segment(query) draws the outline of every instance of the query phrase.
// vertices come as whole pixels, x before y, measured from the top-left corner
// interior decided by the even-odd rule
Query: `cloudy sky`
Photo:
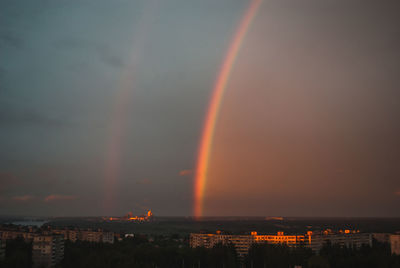
[[[131,211],[139,213],[150,207],[156,215],[193,215],[193,176],[202,126],[215,80],[231,40],[250,0],[0,0],[0,215],[119,215]],[[400,216],[400,73],[399,1],[325,0],[264,0],[244,40],[227,88],[216,129],[205,196],[205,215],[355,216]]]

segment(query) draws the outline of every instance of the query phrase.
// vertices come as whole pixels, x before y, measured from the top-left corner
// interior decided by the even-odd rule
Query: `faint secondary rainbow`
[[[205,118],[203,130],[199,146],[195,175],[194,192],[194,213],[195,217],[200,217],[203,213],[203,203],[205,187],[206,183],[210,157],[216,123],[224,94],[233,67],[239,51],[248,30],[261,4],[262,0],[252,0],[240,23],[231,42],[218,76],[215,83],[209,105],[207,113]]]
[[[109,131],[108,135],[109,139],[106,150],[106,156],[104,170],[105,177],[104,190],[104,199],[103,210],[106,216],[113,212],[117,204],[119,182],[121,175],[121,166],[123,158],[125,137],[126,137],[130,108],[133,104],[132,101],[136,85],[136,81],[138,77],[137,71],[140,67],[143,52],[148,40],[149,33],[156,17],[156,13],[159,8],[160,0],[148,0],[145,4],[141,17],[138,22],[137,30],[135,33],[131,52],[128,58],[129,60],[123,70],[118,84],[115,90],[115,102],[113,106]]]

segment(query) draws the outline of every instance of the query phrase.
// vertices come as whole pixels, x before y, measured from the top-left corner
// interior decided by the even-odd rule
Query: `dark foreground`
[[[148,236],[139,236],[111,244],[80,242],[65,242],[65,257],[63,261],[58,267],[138,267],[142,268],[151,267],[167,268],[176,267],[203,267],[208,268],[227,267],[275,267],[293,267],[297,265],[304,267],[329,267],[333,268],[354,267],[400,267],[400,256],[390,255],[390,245],[374,242],[373,247],[363,247],[359,249],[348,249],[327,245],[323,248],[318,256],[312,253],[308,248],[289,248],[285,246],[257,245],[252,248],[246,258],[239,259],[233,247],[218,245],[212,249],[198,248],[194,249],[184,246],[184,240],[178,236],[169,237],[157,236],[149,242]],[[6,258],[4,262],[0,263],[0,267],[31,267],[31,244],[26,243],[22,240],[13,240],[8,242],[6,250]]]
[[[122,238],[126,234],[134,234],[134,238],[126,238],[113,244],[93,243],[79,241],[74,243],[66,241],[64,259],[58,267],[138,267],[142,268],[151,267],[166,268],[181,267],[185,268],[240,267],[293,267],[297,266],[306,267],[400,267],[400,256],[391,255],[389,244],[385,244],[374,241],[373,247],[363,247],[359,249],[349,249],[326,245],[318,256],[306,248],[289,248],[285,246],[257,245],[252,248],[247,257],[240,259],[232,246],[224,246],[220,245],[212,249],[198,248],[194,249],[190,248],[188,239],[190,233],[203,231],[213,233],[218,229],[237,234],[255,231],[261,233],[275,233],[280,230],[288,234],[304,234],[307,230],[344,229],[354,229],[369,233],[393,233],[400,230],[400,218],[292,218],[278,219],[252,218],[205,218],[201,220],[196,220],[189,218],[155,218],[154,221],[142,223],[126,222],[113,222],[105,221],[98,217],[92,218],[57,218],[49,219],[45,225],[56,228],[60,227],[102,229],[120,233]],[[32,244],[17,239],[8,241],[6,245],[6,259],[0,263],[0,267],[32,267]],[[0,219],[5,222],[10,222],[10,219]]]

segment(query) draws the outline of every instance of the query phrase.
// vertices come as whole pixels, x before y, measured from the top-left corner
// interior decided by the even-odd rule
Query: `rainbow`
[[[115,208],[119,179],[121,175],[121,166],[123,151],[124,136],[127,131],[128,116],[132,98],[134,93],[137,74],[136,70],[140,68],[141,56],[148,41],[148,35],[156,17],[156,14],[159,9],[159,0],[148,0],[145,4],[137,29],[132,47],[132,50],[129,56],[129,61],[127,65],[123,70],[119,83],[116,89],[115,101],[112,113],[112,120],[110,124],[109,141],[106,150],[106,156],[104,168],[104,193],[103,210],[106,215],[112,212]]]
[[[194,217],[200,217],[203,213],[203,203],[205,187],[207,179],[207,175],[209,166],[209,162],[215,129],[216,124],[224,93],[228,83],[230,75],[241,46],[248,30],[261,4],[262,0],[252,0],[240,23],[233,38],[224,60],[215,84],[213,90],[207,113],[205,118],[203,130],[199,146],[196,166],[194,188]]]
[[[133,81],[128,82],[126,79],[116,97],[115,110],[113,116],[113,121],[111,122],[110,137],[107,150],[107,156],[105,166],[105,197],[103,207],[105,213],[108,214],[115,208],[115,195],[118,179],[120,175],[120,169],[121,159],[123,152],[122,148],[123,139],[123,135],[126,131],[126,124],[130,98],[132,93],[129,87],[133,87]]]

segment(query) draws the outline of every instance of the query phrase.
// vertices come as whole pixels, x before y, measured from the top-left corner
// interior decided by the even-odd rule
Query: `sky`
[[[0,215],[73,216],[121,215],[131,211],[138,214],[149,208],[158,216],[193,216],[194,176],[203,124],[216,79],[232,39],[251,0],[245,0],[0,0]],[[324,0],[263,0],[246,34],[232,70],[221,104],[209,161],[209,168],[204,194],[204,216],[371,216],[400,217],[400,125],[398,119],[400,115],[400,38],[398,1]]]

